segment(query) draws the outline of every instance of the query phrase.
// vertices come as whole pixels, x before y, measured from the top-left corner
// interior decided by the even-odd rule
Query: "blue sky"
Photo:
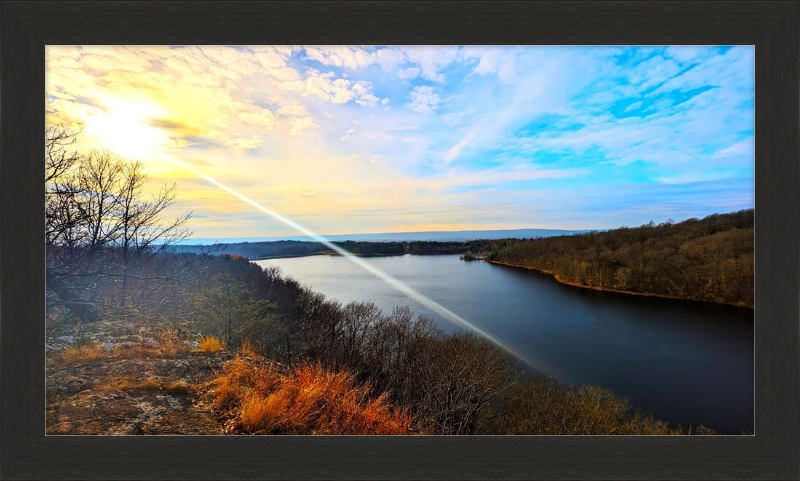
[[[176,159],[321,234],[512,228],[609,228],[734,211],[754,207],[754,48],[746,47],[52,47],[47,47],[47,122],[82,126],[81,148],[111,148],[126,157],[144,161],[156,186],[177,181],[179,195],[173,212],[194,211],[190,226],[198,237],[247,237],[295,235],[294,230],[267,217],[170,161]]]

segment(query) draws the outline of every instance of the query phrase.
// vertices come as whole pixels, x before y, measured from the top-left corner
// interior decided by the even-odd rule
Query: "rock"
[[[98,359],[81,364],[52,368],[47,373],[47,434],[94,434],[117,435],[144,434],[223,434],[223,428],[212,408],[202,403],[198,394],[205,389],[204,384],[211,380],[223,363],[235,355],[223,351],[211,354],[185,354],[177,358],[133,359]]]

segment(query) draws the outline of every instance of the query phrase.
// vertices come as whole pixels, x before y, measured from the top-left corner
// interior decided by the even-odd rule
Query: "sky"
[[[195,237],[210,238],[294,236],[299,233],[197,175],[202,173],[257,203],[320,234],[337,234],[527,228],[600,229],[673,221],[754,207],[754,47],[666,47],[286,46],[46,46],[46,111],[48,125],[62,124],[80,131],[77,150],[109,149],[128,159],[142,161],[149,174],[151,190],[177,183],[177,198],[168,215],[193,212],[187,226]]]

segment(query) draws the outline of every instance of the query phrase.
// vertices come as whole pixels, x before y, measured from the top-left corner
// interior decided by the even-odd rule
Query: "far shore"
[[[249,261],[270,260],[288,258],[294,258],[316,256],[320,255],[335,256],[343,256],[343,254],[330,250],[326,251],[322,251],[300,254],[283,255],[263,257],[247,257]],[[374,257],[391,257],[407,255],[433,256],[436,255],[458,255],[461,253],[407,253],[385,254],[372,254],[350,253],[353,256],[369,258]]]
[[[722,302],[701,300],[653,293],[648,293],[611,289],[604,288],[577,283],[565,280],[553,272],[549,270],[516,264],[497,261],[483,260],[486,262],[493,264],[535,271],[552,276],[555,280],[562,284],[586,289],[645,297],[653,297],[680,300],[699,302],[706,302],[714,304],[727,305],[743,308],[754,309],[754,307],[741,304],[728,303]]]

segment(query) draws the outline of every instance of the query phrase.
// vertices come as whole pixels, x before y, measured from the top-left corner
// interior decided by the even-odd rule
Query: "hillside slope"
[[[636,228],[625,227],[604,232],[521,241],[492,252],[487,260],[491,262],[529,268],[552,274],[561,282],[578,286],[637,294],[716,302],[749,307],[754,306],[754,209],[727,214],[715,214],[702,219],[691,219],[678,223],[647,224]]]

